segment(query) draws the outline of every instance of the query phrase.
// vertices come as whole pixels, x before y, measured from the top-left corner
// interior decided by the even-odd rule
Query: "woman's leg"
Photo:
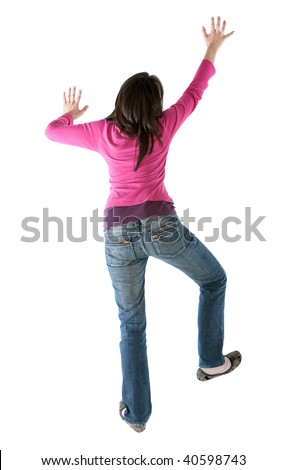
[[[149,254],[154,256],[181,270],[198,284],[200,290],[198,310],[198,343],[199,367],[209,368],[219,366],[224,364],[224,357],[222,352],[224,336],[224,310],[226,283],[226,273],[220,264],[202,242],[183,225],[177,216],[170,216],[163,219],[159,218],[159,222],[152,221],[150,227],[150,243],[146,243],[146,246],[150,245],[150,249]]]
[[[131,238],[121,232],[121,236],[114,230],[112,235],[105,234],[106,261],[112,282],[120,321],[121,337],[120,346],[123,382],[122,383],[122,400],[126,408],[124,419],[132,424],[142,424],[147,422],[151,413],[151,402],[146,340],[146,327],[145,294],[144,288],[145,282],[145,272],[148,256],[144,255],[137,259]]]

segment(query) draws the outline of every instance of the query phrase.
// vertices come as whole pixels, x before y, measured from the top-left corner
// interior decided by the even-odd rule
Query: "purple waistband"
[[[173,203],[165,201],[147,201],[141,204],[130,206],[117,206],[109,208],[104,211],[104,231],[108,230],[112,226],[119,225],[133,221],[145,219],[145,218],[156,215],[163,215],[176,214],[175,207]]]

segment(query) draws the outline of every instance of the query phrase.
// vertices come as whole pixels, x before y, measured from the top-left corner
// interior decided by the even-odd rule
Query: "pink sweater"
[[[119,129],[115,124],[104,119],[82,124],[73,125],[73,117],[69,114],[65,114],[50,123],[46,129],[45,134],[49,139],[61,143],[86,148],[101,154],[107,163],[110,177],[110,193],[104,209],[116,206],[129,206],[141,204],[147,201],[165,201],[173,203],[173,199],[167,193],[164,183],[166,159],[171,141],[178,129],[194,110],[208,85],[208,81],[215,73],[214,65],[205,58],[200,65],[191,83],[178,101],[169,108],[165,110],[160,118],[163,131],[161,139],[162,147],[155,138],[153,152],[146,155],[137,171],[133,171],[139,150],[136,144],[136,139],[119,133]]]

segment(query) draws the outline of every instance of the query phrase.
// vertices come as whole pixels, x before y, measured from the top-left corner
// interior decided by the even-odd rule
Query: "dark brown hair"
[[[154,75],[150,75],[146,72],[142,72],[134,75],[127,79],[122,85],[116,99],[114,110],[106,119],[115,123],[120,129],[124,133],[130,136],[138,136],[139,152],[137,162],[134,169],[136,171],[145,155],[152,152],[154,145],[154,137],[156,137],[161,144],[160,136],[161,137],[159,125],[157,119],[163,113],[163,87],[159,79]]]

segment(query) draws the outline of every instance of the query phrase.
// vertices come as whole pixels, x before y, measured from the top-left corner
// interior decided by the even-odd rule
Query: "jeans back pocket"
[[[104,232],[105,244],[105,250],[106,262],[108,266],[125,266],[129,265],[132,261],[136,259],[132,241],[128,235],[124,233],[120,233],[109,231]]]
[[[180,222],[177,216],[169,216],[160,218],[156,221],[151,223],[151,241],[158,256],[170,257],[174,257],[180,253],[184,250],[186,246],[184,242],[182,227]]]

